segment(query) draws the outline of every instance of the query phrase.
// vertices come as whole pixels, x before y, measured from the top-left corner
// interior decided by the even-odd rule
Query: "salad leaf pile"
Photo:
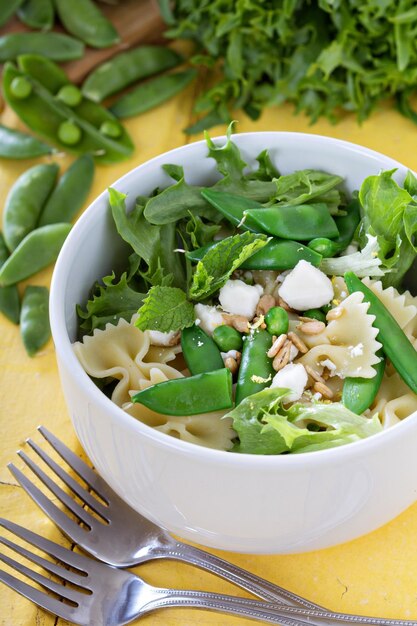
[[[397,97],[400,111],[417,124],[417,114],[412,107],[412,95],[417,85],[417,48],[415,44],[417,29],[417,8],[413,0],[321,0],[314,2],[303,0],[245,0],[237,2],[230,0],[177,0],[173,3],[159,0],[161,11],[170,28],[168,37],[192,40],[197,45],[192,62],[210,74],[209,86],[198,99],[195,109],[202,119],[186,130],[193,133],[230,120],[231,111],[242,108],[251,119],[257,119],[266,106],[288,102],[294,104],[296,112],[305,112],[314,122],[323,115],[334,123],[346,111],[356,113],[359,122],[364,120],[381,100],[393,96]]]

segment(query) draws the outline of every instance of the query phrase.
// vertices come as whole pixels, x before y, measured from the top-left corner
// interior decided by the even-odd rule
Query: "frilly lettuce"
[[[240,440],[233,449],[237,452],[255,454],[274,454],[307,452],[341,446],[367,437],[379,432],[383,429],[376,414],[370,418],[354,414],[340,403],[315,402],[309,405],[298,403],[287,409],[282,406],[290,390],[279,388],[268,388],[246,398],[236,407],[225,416],[233,419],[233,426]]]

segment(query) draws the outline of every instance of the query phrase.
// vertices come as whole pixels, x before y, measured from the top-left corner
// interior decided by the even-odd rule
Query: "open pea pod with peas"
[[[134,147],[131,139],[121,123],[105,108],[83,97],[77,87],[70,82],[63,70],[50,60],[36,55],[23,55],[18,57],[17,65],[6,63],[3,74],[3,91],[6,101],[19,117],[32,131],[54,143],[64,151],[69,151],[79,154],[91,154],[99,163],[113,163],[127,158],[132,154]]]

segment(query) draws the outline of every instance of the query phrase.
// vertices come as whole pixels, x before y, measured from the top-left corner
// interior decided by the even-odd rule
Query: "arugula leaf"
[[[102,279],[103,284],[96,284],[92,299],[88,300],[85,309],[77,304],[77,312],[79,317],[83,320],[79,327],[88,333],[97,328],[103,329],[107,323],[117,324],[118,320],[122,318],[129,321],[136,312],[138,308],[141,304],[146,294],[137,292],[130,287],[127,281],[127,274],[124,272],[119,281],[115,283],[115,274],[113,273]]]
[[[246,165],[246,163],[241,159],[240,152],[236,144],[231,139],[234,122],[231,122],[228,127],[227,132],[227,139],[225,145],[216,145],[212,140],[206,130],[204,136],[209,149],[208,156],[215,159],[217,163],[217,167],[220,173],[231,180],[241,180],[243,176],[243,171]]]
[[[258,169],[253,172],[251,172],[244,177],[248,180],[253,180],[270,181],[280,176],[280,174],[272,162],[269,153],[267,149],[264,149],[256,158],[257,162],[258,160],[259,165]]]
[[[179,330],[192,325],[195,319],[194,307],[191,303],[187,301],[187,297],[184,291],[178,288],[166,286],[154,286],[149,291],[141,307],[138,312],[138,316],[135,325],[142,330],[157,330],[161,332],[167,332]]]
[[[190,239],[191,246],[193,249],[197,249],[206,245],[212,242],[214,237],[219,231],[221,227],[220,225],[209,223],[205,223],[200,217],[190,213],[190,219],[186,222],[185,231]]]
[[[232,273],[249,257],[266,245],[268,239],[266,235],[258,234],[247,231],[246,232],[225,238],[210,248],[198,263],[193,277],[193,281],[189,293],[189,297],[194,300],[206,299],[224,285],[227,281]]]
[[[278,204],[295,205],[307,203],[320,197],[325,203],[326,194],[332,190],[343,181],[342,177],[315,170],[305,169],[286,175],[280,176],[276,181],[276,200]],[[332,198],[332,203],[335,202],[334,192]]]
[[[404,181],[404,187],[408,192],[409,194],[417,199],[417,177],[410,171],[408,171]]]

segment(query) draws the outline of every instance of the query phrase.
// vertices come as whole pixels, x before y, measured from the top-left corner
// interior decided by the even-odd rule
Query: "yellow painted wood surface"
[[[417,553],[415,549],[417,534],[417,503],[386,526],[369,535],[344,545],[321,551],[304,554],[280,556],[260,556],[237,554],[221,554],[233,562],[318,603],[335,610],[390,617],[417,619]],[[0,319],[0,507],[2,515],[65,545],[70,545],[23,492],[6,468],[8,462],[23,466],[15,451],[20,448],[28,449],[24,442],[27,437],[40,438],[36,430],[37,425],[44,424],[70,445],[79,455],[83,454],[72,429],[61,394],[52,341],[33,359],[26,356],[19,337],[19,329],[4,319]],[[417,127],[404,119],[387,104],[360,127],[350,115],[335,127],[323,121],[311,127],[304,117],[294,115],[291,107],[270,108],[257,122],[248,121],[241,113],[238,128],[240,132],[259,130],[289,130],[327,135],[355,142],[385,153],[417,171]],[[186,93],[148,113],[126,122],[137,147],[131,159],[117,165],[97,168],[94,187],[86,204],[130,169],[156,155],[200,137],[189,139],[181,131],[191,120],[195,88],[191,87]],[[154,585],[201,589],[246,595],[234,587],[208,574],[185,565],[159,561],[143,565],[133,570]],[[0,586],[0,626],[64,626],[64,621],[50,616],[4,586]],[[249,625],[252,621],[196,610],[169,609],[146,617],[141,622],[144,626]],[[2,204],[11,185],[22,172],[35,162],[14,162],[0,161],[0,195]],[[52,274],[49,268],[28,281],[32,284],[48,285]],[[0,117],[2,123],[15,127],[19,125],[14,115],[6,109]],[[71,161],[70,157],[53,157],[65,169]],[[225,133],[225,126],[211,130],[212,136]]]

